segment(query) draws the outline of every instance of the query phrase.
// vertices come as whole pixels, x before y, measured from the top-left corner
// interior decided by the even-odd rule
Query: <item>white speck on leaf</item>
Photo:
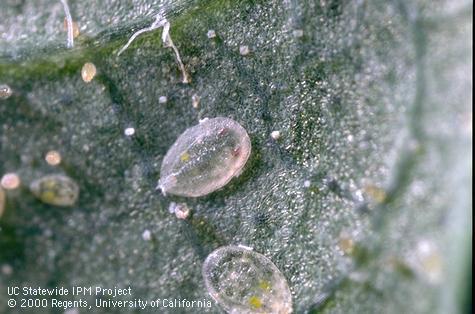
[[[127,136],[131,136],[135,134],[135,129],[133,127],[129,127],[124,130],[124,134]]]
[[[142,236],[143,240],[148,241],[150,241],[152,239],[152,235],[150,230],[147,229],[143,231]]]
[[[215,38],[216,37],[216,33],[215,30],[208,30],[207,35],[208,38],[211,39]]]
[[[244,45],[243,45],[239,47],[239,53],[244,56],[248,55],[250,52],[250,50],[248,46]]]
[[[199,96],[196,94],[195,93],[192,97],[192,107],[196,109],[199,108],[200,100],[200,96]]]
[[[162,104],[166,103],[168,100],[166,96],[160,96],[159,99],[159,103]]]

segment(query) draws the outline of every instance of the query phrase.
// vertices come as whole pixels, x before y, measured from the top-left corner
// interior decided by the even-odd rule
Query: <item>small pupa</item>
[[[291,293],[285,278],[276,266],[271,261],[263,255],[241,246],[225,246],[213,251],[206,259],[203,265],[202,274],[208,291],[212,298],[228,313],[268,313],[285,314],[292,313],[292,302]]]
[[[84,64],[81,70],[81,75],[84,82],[88,83],[92,81],[92,80],[95,76],[97,72],[97,70],[94,64],[90,62],[88,62]]]
[[[52,166],[56,166],[60,164],[62,159],[61,155],[58,151],[54,150],[52,150],[48,152],[47,153],[45,156],[45,160],[48,164]]]
[[[8,173],[4,174],[0,180],[0,185],[6,190],[12,190],[16,189],[20,186],[21,182],[21,180],[18,174],[11,172],[13,173]]]
[[[77,201],[79,194],[79,187],[72,179],[66,176],[57,174],[53,175],[48,175],[34,181],[30,185],[30,190],[38,199],[47,204],[58,206],[73,206]]]
[[[169,193],[176,195],[191,197],[199,197],[210,193],[224,186],[234,177],[240,174],[251,153],[251,145],[249,137],[245,129],[234,120],[222,117],[203,120],[197,125],[187,129],[178,138],[166,154],[162,163],[160,179],[158,185],[163,194]]]

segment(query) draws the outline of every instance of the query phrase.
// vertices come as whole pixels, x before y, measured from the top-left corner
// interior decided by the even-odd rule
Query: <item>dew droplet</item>
[[[79,194],[79,187],[72,179],[66,176],[57,174],[53,175],[48,175],[34,181],[30,185],[30,190],[38,199],[47,204],[58,206],[73,206],[77,201]]]
[[[248,159],[251,151],[251,145],[249,137],[245,129],[234,120],[222,117],[218,117],[201,121],[198,125],[189,128],[182,133],[165,155],[161,168],[161,174],[158,186],[164,194],[168,193],[181,196],[196,197],[208,194],[224,186],[234,177],[239,175]]]
[[[292,304],[291,293],[285,278],[276,266],[267,258],[263,255],[241,246],[225,246],[213,251],[206,259],[203,265],[202,273],[204,278],[205,284],[211,297],[228,313],[269,313],[286,314],[292,312]]]
[[[9,98],[12,94],[12,90],[11,90],[10,86],[9,86],[5,84],[0,84],[0,99],[5,99]]]
[[[91,81],[95,76],[97,72],[97,70],[94,64],[89,62],[88,62],[84,64],[81,70],[81,74],[83,81],[87,83]]]

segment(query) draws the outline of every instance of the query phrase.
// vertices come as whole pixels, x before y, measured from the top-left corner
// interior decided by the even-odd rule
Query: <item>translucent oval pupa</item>
[[[261,254],[255,252],[248,248],[239,246],[225,246],[213,251],[206,259],[203,265],[202,274],[208,291],[212,298],[228,313],[245,313],[249,314],[262,313],[285,314],[292,313],[292,302],[291,293],[285,278],[272,261]]]
[[[34,181],[30,185],[30,190],[38,199],[47,204],[58,206],[73,206],[77,201],[79,194],[79,187],[72,179],[63,175],[56,174],[52,175],[48,175]]]
[[[197,125],[189,128],[182,133],[167,152],[162,163],[160,179],[158,185],[164,195],[168,193],[181,196],[196,197],[208,194],[224,186],[234,177],[240,174],[251,153],[251,145],[249,137],[245,129],[238,123],[232,119],[221,117],[203,120]]]

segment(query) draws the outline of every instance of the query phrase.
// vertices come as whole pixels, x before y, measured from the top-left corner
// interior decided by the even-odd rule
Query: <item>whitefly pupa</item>
[[[66,176],[58,174],[53,174],[42,177],[34,181],[30,185],[30,189],[34,196],[43,202],[47,204],[66,207],[69,206],[73,206],[77,201],[79,194],[79,187],[72,179]]]
[[[167,152],[162,163],[160,179],[158,185],[164,195],[168,193],[181,196],[196,197],[206,195],[224,186],[234,177],[240,174],[251,153],[251,145],[249,137],[245,129],[238,123],[232,119],[221,117],[203,120],[197,125],[189,128],[182,133]]]
[[[285,278],[272,261],[263,255],[243,246],[224,246],[214,251],[208,256],[203,264],[202,273],[207,289],[212,298],[228,313],[266,313],[285,314],[292,313],[292,302],[291,293]]]

